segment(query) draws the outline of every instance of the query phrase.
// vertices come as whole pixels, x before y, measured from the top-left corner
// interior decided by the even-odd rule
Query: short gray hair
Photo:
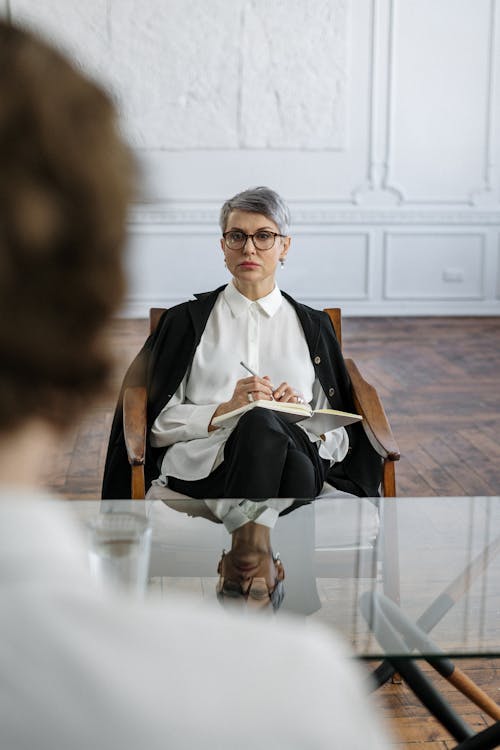
[[[229,215],[233,210],[238,210],[261,214],[272,220],[276,224],[282,234],[288,237],[290,218],[289,209],[282,197],[276,191],[264,186],[259,186],[241,192],[226,201],[221,208],[219,221],[222,232],[224,232],[226,228]]]

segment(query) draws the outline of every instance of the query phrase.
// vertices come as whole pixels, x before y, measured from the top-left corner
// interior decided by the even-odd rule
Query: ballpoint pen
[[[240,365],[246,369],[249,373],[257,377],[261,377],[243,361],[240,361]],[[302,394],[296,393],[296,399],[299,404],[301,404],[305,403],[305,399],[300,395]],[[271,394],[271,400],[275,400],[273,396]]]
[[[258,374],[243,361],[240,361],[240,365],[245,369],[251,374],[257,377],[261,377]],[[274,400],[274,398],[272,394],[271,395],[271,400]]]
[[[240,365],[244,368],[251,374],[257,377],[261,377],[258,374],[243,361],[240,361]]]

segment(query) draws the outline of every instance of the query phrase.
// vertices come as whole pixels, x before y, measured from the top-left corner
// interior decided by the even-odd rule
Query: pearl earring
[[[280,258],[279,260],[280,262],[281,268],[284,268],[285,262],[284,258]]]

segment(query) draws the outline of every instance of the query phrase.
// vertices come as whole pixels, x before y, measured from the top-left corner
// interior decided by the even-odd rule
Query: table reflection
[[[265,601],[262,611],[294,614],[341,632],[361,658],[373,658],[383,652],[360,610],[360,598],[367,592],[382,593],[398,603],[409,620],[420,624],[449,655],[459,656],[497,653],[500,642],[500,555],[490,546],[500,533],[500,498],[486,498],[405,498],[391,499],[327,498],[279,506],[287,500],[259,502],[258,513],[268,507],[275,512],[275,524],[268,525],[261,554],[248,552],[248,545],[260,541],[249,534],[256,519],[244,523],[235,537],[206,501],[125,501],[71,502],[70,506],[86,520],[98,512],[129,511],[146,514],[153,531],[147,595],[156,595],[173,602],[181,592],[213,604],[224,587],[224,608],[245,612]],[[228,571],[238,537],[246,544],[245,556],[236,557],[237,576]],[[252,565],[258,560],[268,569],[262,576],[244,571],[245,564]],[[279,611],[273,608],[272,595],[280,581],[286,591],[275,595],[279,600]],[[433,614],[428,630],[426,612]],[[232,501],[232,509],[242,501]],[[480,555],[481,567],[474,562]],[[439,604],[439,618],[434,616]]]
[[[273,549],[271,534],[280,515],[286,514],[311,502],[288,499],[269,499],[260,501],[220,499],[222,500],[198,500],[163,501],[172,509],[192,517],[204,518],[215,523],[223,524],[231,539],[229,550],[223,549],[217,567],[219,578],[215,588],[217,599],[221,605],[234,609],[246,608],[258,612],[277,612],[282,605],[285,595],[285,568],[279,552]]]
[[[185,500],[157,501],[151,511],[153,520],[153,542],[150,576],[152,584],[165,597],[180,590],[210,599],[216,592],[224,606],[279,610],[303,616],[315,615],[329,621],[331,607],[338,605],[339,593],[351,601],[358,596],[362,575],[369,581],[377,574],[377,545],[379,522],[377,502],[348,497],[317,501],[277,499],[255,502],[232,500],[215,501]],[[339,609],[349,631],[353,630],[353,618],[359,619],[359,612],[348,605]],[[340,580],[333,590],[329,583],[333,576]]]

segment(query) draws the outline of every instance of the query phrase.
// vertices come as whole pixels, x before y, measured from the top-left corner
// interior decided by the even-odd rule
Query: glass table
[[[359,659],[383,661],[374,674],[379,685],[397,671],[427,707],[465,748],[496,747],[500,742],[500,723],[476,736],[451,709],[418,667],[418,660],[424,659],[498,722],[500,708],[462,673],[455,663],[464,657],[500,657],[500,497],[476,497],[369,499],[331,497],[311,501],[283,502],[283,509],[270,532],[274,552],[278,552],[285,571],[285,597],[276,617],[286,611],[308,622],[319,622],[342,633]],[[73,511],[84,521],[97,513],[131,510],[149,517],[153,530],[148,590],[167,600],[182,591],[204,599],[214,599],[219,577],[216,570],[223,549],[231,549],[232,538],[222,523],[213,516],[203,501],[103,501],[99,503],[72,502]]]

